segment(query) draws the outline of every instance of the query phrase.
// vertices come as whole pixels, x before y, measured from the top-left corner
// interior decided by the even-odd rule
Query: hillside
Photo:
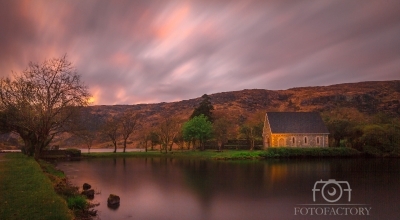
[[[400,116],[400,81],[382,81],[380,82],[366,82],[342,84],[327,86],[294,88],[286,90],[280,90],[274,91],[270,90],[258,89],[218,93],[209,95],[216,111],[222,111],[238,119],[238,123],[247,118],[250,114],[259,110],[270,111],[328,111],[340,107],[356,108],[361,112],[372,114],[380,112],[394,116]],[[155,126],[162,117],[176,116],[183,119],[187,119],[190,115],[195,107],[200,103],[201,98],[194,98],[196,99],[184,100],[178,102],[151,104],[123,105],[105,106],[90,106],[85,109],[86,113],[92,117],[101,118],[109,116],[107,115],[119,114],[127,110],[132,110],[141,114],[145,120],[146,126]]]
[[[214,106],[216,112],[221,111],[229,115],[233,120],[236,127],[243,122],[249,115],[260,110],[265,111],[311,111],[326,112],[340,107],[353,108],[363,113],[370,114],[383,113],[391,116],[400,117],[400,80],[395,81],[383,81],[351,83],[333,85],[329,86],[307,87],[294,88],[286,90],[276,90],[256,89],[209,94],[211,101]],[[193,98],[195,99],[183,100],[178,102],[150,104],[124,105],[119,105],[107,106],[103,105],[86,107],[83,112],[86,118],[93,122],[93,126],[104,121],[111,115],[120,114],[127,110],[131,110],[141,114],[141,130],[146,130],[155,127],[162,118],[173,116],[186,120],[190,115],[195,107],[200,103],[201,98]],[[66,134],[57,139],[60,145],[71,146],[80,143],[75,137]],[[106,138],[101,136],[96,143],[98,147],[102,147],[106,145]],[[131,139],[134,140],[135,136]]]

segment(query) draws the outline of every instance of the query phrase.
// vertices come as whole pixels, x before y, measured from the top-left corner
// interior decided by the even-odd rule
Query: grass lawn
[[[73,216],[66,203],[54,190],[51,182],[39,165],[32,157],[28,157],[20,153],[10,153],[2,156],[0,163],[0,219],[16,219],[20,220],[25,219],[43,219],[56,220],[73,219]]]
[[[196,151],[191,150],[183,151],[178,150],[166,153],[157,151],[141,152],[128,152],[124,153],[120,152],[114,153],[110,152],[102,153],[82,153],[82,158],[95,158],[118,157],[162,157],[185,158],[210,159],[221,160],[253,160],[257,159],[280,158],[288,158],[295,157],[300,158],[307,157],[355,157],[360,156],[360,152],[350,148],[271,148],[267,150],[256,150],[252,151],[246,150],[225,150],[221,152],[218,152],[214,150]]]
[[[110,152],[100,153],[82,153],[82,158],[96,158],[119,157],[163,157],[184,158],[209,159],[261,159],[260,155],[265,151],[259,151],[237,150],[225,150],[221,152],[218,152],[214,150],[197,151],[189,150],[185,150],[183,151],[177,150],[170,152],[166,153],[157,151],[139,152],[125,152],[127,153],[120,152],[114,153]]]

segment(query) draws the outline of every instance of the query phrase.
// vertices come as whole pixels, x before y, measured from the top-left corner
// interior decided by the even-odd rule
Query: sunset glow
[[[92,94],[91,103],[96,104],[133,104],[147,102],[169,102],[174,100],[195,98],[205,94],[254,88],[275,90],[306,86],[317,86],[351,82],[399,79],[400,65],[400,8],[397,1],[361,1],[332,0],[317,2],[250,1],[202,0],[180,1],[175,0],[157,1],[65,1],[31,1],[18,0],[0,2],[1,30],[0,77],[10,76],[12,71],[19,72],[26,68],[30,61],[37,62],[67,54]]]

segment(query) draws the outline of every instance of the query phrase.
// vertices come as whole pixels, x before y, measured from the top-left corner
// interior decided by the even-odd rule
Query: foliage
[[[25,144],[23,151],[29,154],[35,153],[35,158],[39,159],[41,150],[47,147],[55,135],[65,130],[65,125],[71,122],[74,115],[76,115],[77,107],[87,105],[90,96],[85,85],[81,82],[80,77],[70,62],[64,57],[47,60],[40,64],[31,62],[26,70],[19,74],[14,73],[13,78],[4,78],[0,80],[0,100],[2,104],[1,112],[6,115],[2,119],[2,125],[19,134]]]
[[[77,195],[67,198],[67,200],[68,208],[73,210],[76,209],[85,209],[87,207],[88,203],[85,197],[81,195]]]
[[[209,120],[207,121],[213,122],[214,120],[212,112],[214,109],[214,108],[210,100],[212,99],[206,94],[205,93],[202,97],[203,99],[197,108],[195,108],[191,116],[190,115],[190,119],[192,119],[197,116],[203,115]]]
[[[158,144],[161,144],[159,139],[159,135],[154,131],[152,131],[149,133],[149,137],[148,137],[151,143],[151,150],[154,150],[154,146]]]
[[[328,125],[332,138],[335,140],[335,144],[334,145],[335,147],[339,147],[340,145],[340,141],[344,139],[346,137],[350,135],[350,129],[351,123],[348,121],[347,120],[335,119],[336,120],[331,120]]]
[[[400,127],[388,125],[381,125],[371,124],[373,125],[368,125],[363,128],[363,134],[360,139],[364,150],[370,155],[375,154],[379,156],[386,155],[396,154],[397,150],[400,149],[400,142],[399,138],[400,132]]]
[[[366,122],[366,116],[360,112],[356,109],[350,108],[338,108],[329,112],[325,112],[322,114],[324,122],[328,128],[330,135],[330,139],[334,141],[333,146],[338,147],[340,146],[341,141],[345,139],[350,136],[358,134],[354,131],[354,127],[358,125],[362,122]]]
[[[200,146],[203,151],[204,149],[204,142],[209,139],[211,139],[213,127],[212,129],[212,124],[205,115],[201,115],[200,116],[196,116],[187,122],[183,125],[182,133],[185,140],[197,140],[200,142]]]
[[[64,150],[67,152],[66,153],[71,156],[74,157],[80,157],[81,155],[81,151],[80,149],[72,148],[68,148]]]
[[[330,131],[332,137],[335,141],[334,146],[338,147],[342,145],[362,151],[369,155],[382,156],[398,156],[400,149],[400,123],[398,118],[382,113],[371,115],[362,114],[356,110],[347,108],[340,108],[328,113],[329,112],[324,112],[324,119]]]

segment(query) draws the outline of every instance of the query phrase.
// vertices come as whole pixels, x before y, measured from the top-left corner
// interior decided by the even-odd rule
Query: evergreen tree
[[[211,98],[206,94],[205,93],[202,97],[203,99],[198,107],[194,109],[194,110],[191,116],[190,115],[190,119],[192,119],[197,116],[203,115],[211,122],[213,122],[213,119],[212,112],[214,109],[213,105],[211,103]]]

